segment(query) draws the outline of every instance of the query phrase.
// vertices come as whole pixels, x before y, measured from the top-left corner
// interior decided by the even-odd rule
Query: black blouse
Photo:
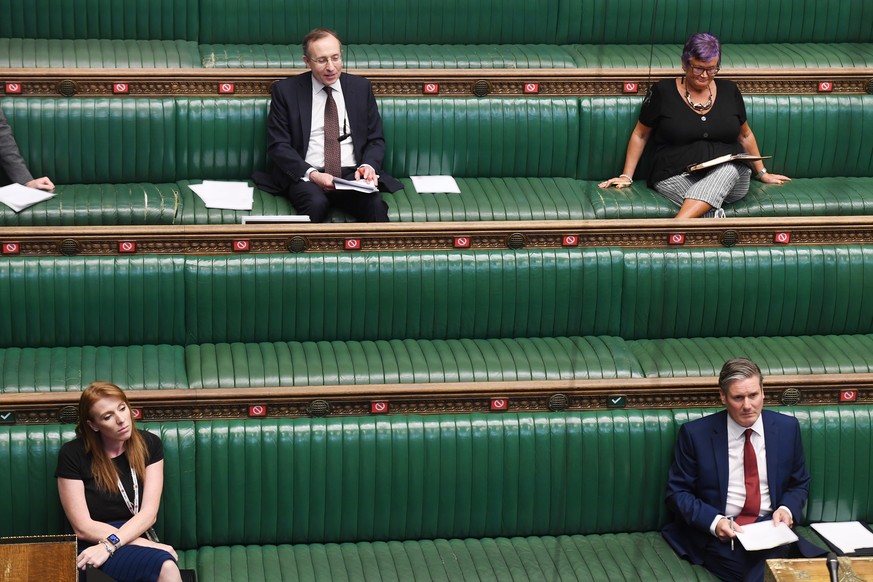
[[[84,482],[86,503],[92,520],[106,523],[129,520],[132,515],[117,487],[108,493],[98,488],[91,470],[92,455],[85,453],[84,442],[80,437],[64,444],[60,451],[55,476],[62,478],[80,480]],[[113,460],[129,500],[134,503],[134,492],[130,466],[125,452]],[[150,465],[163,459],[164,455],[162,443],[159,437],[147,431],[139,431],[144,438],[148,453],[146,464]],[[139,479],[140,505],[142,507],[144,490],[142,482]]]
[[[676,89],[675,78],[660,80],[652,88],[651,98],[644,103],[639,115],[639,122],[653,130],[654,159],[648,181],[650,186],[669,177],[682,174],[689,165],[709,160],[726,154],[741,153],[744,148],[737,142],[741,127],[746,121],[746,113],[743,98],[736,84],[731,81],[716,79],[716,97],[712,107],[704,116],[694,112]]]

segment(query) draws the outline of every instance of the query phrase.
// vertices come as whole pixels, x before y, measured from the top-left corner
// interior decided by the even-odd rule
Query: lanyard
[[[136,474],[134,469],[131,465],[130,469],[134,491],[134,502],[131,503],[119,476],[117,483],[120,492],[128,508],[133,515],[137,514],[139,510],[139,488]]]

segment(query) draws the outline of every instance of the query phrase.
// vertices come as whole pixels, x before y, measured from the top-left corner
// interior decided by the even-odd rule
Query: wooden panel
[[[765,572],[765,582],[829,582],[830,578],[825,559],[768,560]],[[873,558],[857,558],[839,557],[839,579],[846,582],[858,579],[866,581],[873,581]],[[854,574],[856,578],[848,576],[850,572]]]
[[[7,538],[0,540],[0,562],[3,566],[0,570],[0,582],[76,582],[77,578],[76,560],[77,548],[74,536],[48,536],[44,538],[22,538],[29,541],[18,541],[14,538]]]

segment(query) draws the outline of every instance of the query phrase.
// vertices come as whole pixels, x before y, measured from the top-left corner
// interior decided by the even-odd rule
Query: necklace
[[[688,103],[695,111],[703,111],[707,110],[712,106],[713,100],[713,96],[712,91],[710,86],[708,86],[709,96],[708,100],[704,103],[696,103],[693,101],[687,88],[686,88],[685,92],[685,96]],[[684,85],[684,78],[683,83]]]

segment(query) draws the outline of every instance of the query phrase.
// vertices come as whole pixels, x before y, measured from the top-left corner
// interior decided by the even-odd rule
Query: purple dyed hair
[[[691,58],[706,62],[718,57],[718,64],[720,67],[721,57],[720,40],[710,33],[702,32],[691,35],[685,43],[681,59],[683,68],[687,68]]]

